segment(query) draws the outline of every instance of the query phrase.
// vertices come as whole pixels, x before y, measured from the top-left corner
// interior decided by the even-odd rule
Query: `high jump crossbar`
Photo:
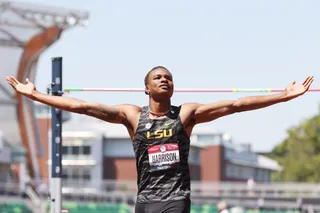
[[[186,88],[182,88],[184,89],[175,89],[174,92],[204,93],[222,93],[243,92],[281,92],[285,91],[285,89],[277,88],[235,88],[227,89],[229,88],[223,89],[225,88],[218,89],[220,88],[214,89],[206,89],[202,88],[198,89]],[[65,93],[76,92],[144,92],[145,90],[146,89],[138,88],[65,88],[64,91]],[[306,92],[320,92],[320,88],[308,88],[310,89]]]

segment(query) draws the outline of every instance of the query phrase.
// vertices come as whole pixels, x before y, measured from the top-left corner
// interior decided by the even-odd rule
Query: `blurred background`
[[[165,66],[172,72],[176,88],[284,88],[295,79],[299,85],[307,75],[316,76],[312,88],[320,88],[317,76],[319,68],[320,30],[318,26],[320,1],[233,1],[179,1],[165,1],[55,0],[26,0],[6,1],[0,0],[0,213],[41,213],[50,212],[51,143],[51,108],[16,94],[5,80],[5,76],[14,76],[23,83],[28,77],[41,93],[47,93],[51,83],[51,58],[63,56],[63,87],[88,87],[143,88],[143,78],[151,68],[158,65]],[[317,92],[308,92],[303,96],[291,101],[263,109],[236,114],[197,126],[192,133],[189,160],[192,182],[192,213],[259,212],[263,213],[320,212],[320,100]],[[125,128],[120,125],[105,123],[94,118],[63,112],[62,141],[62,200],[63,212],[78,213],[133,213],[137,190],[137,179],[135,160],[132,144]],[[127,103],[143,106],[149,103],[144,93],[85,92],[73,92],[63,96],[112,105]],[[188,102],[207,103],[253,95],[268,95],[252,93],[176,93],[172,99],[172,104],[178,105]]]

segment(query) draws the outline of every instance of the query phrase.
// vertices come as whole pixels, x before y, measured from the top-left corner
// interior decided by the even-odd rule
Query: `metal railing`
[[[221,196],[244,197],[280,197],[284,198],[289,197],[308,197],[315,198],[320,197],[320,184],[296,183],[257,183],[250,189],[245,182],[201,182],[191,181],[191,194],[199,196]],[[125,193],[136,193],[137,189],[137,183],[134,181],[123,181],[105,180],[100,182],[92,180],[93,181],[84,181],[80,182],[72,181],[63,181],[63,187],[62,191],[70,193],[75,192],[109,193],[113,191],[119,191]]]
[[[19,184],[15,182],[0,182],[0,195],[5,196],[18,196],[22,195],[21,192],[21,190]]]
[[[264,201],[264,207],[269,208],[278,208],[295,209],[299,208],[298,198],[304,200],[303,204],[300,208],[306,208],[311,205],[315,208],[320,210],[320,184],[298,183],[258,183],[249,189],[245,182],[197,182],[193,181],[191,184],[191,197],[193,202],[198,203],[216,203],[223,199],[232,205],[244,206],[248,208],[256,208],[259,199]],[[98,180],[84,181],[79,181],[63,180],[62,197],[64,201],[89,202],[125,203],[134,204],[136,199],[137,186],[135,181],[124,181],[104,180],[99,182]],[[19,184],[7,182],[8,183],[0,183],[0,191],[2,195],[18,195],[24,193],[19,189]],[[42,191],[37,193],[43,202],[47,201],[50,194],[49,190],[50,186],[46,186]]]
[[[191,181],[191,194],[198,196],[215,196],[238,197],[261,197],[284,198],[304,197],[311,198],[316,198],[320,197],[320,184],[312,183],[256,183],[253,187],[249,188],[246,182],[209,182]],[[62,193],[90,193],[102,194],[106,193],[119,192],[127,194],[136,194],[137,190],[137,181],[97,180],[93,179],[89,181],[85,180],[69,180],[63,179],[62,184]],[[15,192],[19,191],[16,183],[6,182],[8,183],[0,183],[0,191],[6,188],[13,188]],[[49,187],[50,181],[43,181],[46,183],[43,192],[49,193],[50,185]],[[30,183],[32,186],[33,182]]]

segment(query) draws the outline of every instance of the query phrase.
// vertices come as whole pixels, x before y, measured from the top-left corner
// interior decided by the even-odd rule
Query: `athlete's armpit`
[[[122,121],[122,123],[130,132],[135,130],[133,128],[133,127],[127,119],[126,119]]]

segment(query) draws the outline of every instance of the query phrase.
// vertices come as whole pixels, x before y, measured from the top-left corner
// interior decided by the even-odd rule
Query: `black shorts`
[[[190,208],[191,204],[190,199],[186,199],[182,200],[175,200],[163,202],[147,204],[140,203],[136,203],[135,209],[135,213],[190,213]]]

